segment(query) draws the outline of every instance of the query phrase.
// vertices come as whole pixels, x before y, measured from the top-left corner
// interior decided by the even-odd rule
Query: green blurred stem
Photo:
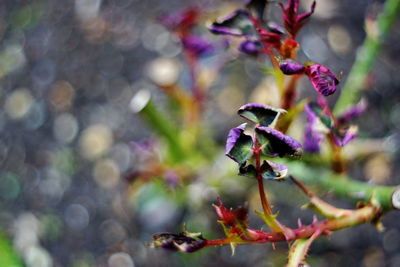
[[[336,174],[320,169],[314,169],[307,167],[307,165],[297,162],[288,162],[288,166],[291,174],[299,180],[309,185],[315,185],[319,188],[334,192],[338,196],[355,202],[362,201],[368,203],[371,199],[373,195],[383,210],[386,211],[393,209],[392,200],[392,195],[396,190],[400,190],[397,186],[382,186],[372,185],[365,182],[358,181],[348,178],[347,180],[345,176]]]
[[[372,68],[378,52],[381,47],[384,40],[389,33],[391,28],[400,12],[400,0],[387,0],[381,13],[378,17],[376,23],[376,31],[370,32],[367,31],[367,35],[365,40],[361,47],[360,47],[354,64],[343,87],[341,94],[334,108],[334,113],[338,114],[342,112],[350,106],[356,104],[359,100],[359,96],[364,87],[367,76]]]
[[[152,129],[165,139],[168,145],[169,151],[173,161],[181,161],[184,157],[184,150],[180,141],[180,137],[178,129],[171,120],[164,115],[150,99],[143,108],[138,112],[147,122]]]

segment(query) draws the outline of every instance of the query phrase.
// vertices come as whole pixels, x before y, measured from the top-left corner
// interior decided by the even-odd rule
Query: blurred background
[[[241,5],[239,1],[82,0],[54,1],[1,0],[0,5],[0,147],[0,267],[23,266],[35,267],[60,266],[84,267],[89,266],[282,266],[286,259],[287,244],[278,244],[275,252],[269,245],[239,246],[233,258],[229,247],[209,248],[199,253],[184,255],[146,247],[153,233],[167,231],[180,232],[184,221],[191,232],[203,231],[206,237],[223,237],[211,204],[221,195],[227,207],[248,203],[251,212],[260,205],[251,180],[233,174],[223,175],[235,165],[224,157],[222,149],[217,148],[212,162],[202,165],[199,176],[172,189],[152,180],[132,189],[134,175],[143,163],[143,155],[133,148],[131,142],[140,142],[154,136],[151,129],[144,124],[132,103],[136,93],[144,88],[151,92],[153,100],[161,110],[168,109],[165,94],[156,86],[154,80],[163,83],[165,79],[179,80],[185,88],[188,76],[180,42],[157,19],[160,15],[178,11],[195,3],[208,12],[197,32],[216,43],[222,41],[206,31],[205,24]],[[369,89],[365,93],[369,104],[368,115],[359,120],[361,136],[381,140],[376,144],[386,151],[355,162],[350,172],[354,177],[378,184],[399,184],[400,78],[400,21],[397,22],[379,54],[369,80]],[[364,0],[338,1],[317,0],[316,13],[300,34],[301,60],[310,60],[329,66],[334,73],[343,72],[343,81],[352,66],[358,47],[365,37],[364,24],[366,15],[373,18],[380,10],[383,1]],[[311,266],[400,266],[400,215],[393,212],[384,217],[385,231],[380,233],[370,224],[335,233],[330,240],[322,238],[313,245],[310,260]],[[250,100],[261,102],[270,96],[264,92],[270,81],[261,70],[264,63],[239,55],[214,78],[207,72],[205,78],[211,80],[203,121],[218,146],[222,147],[228,130],[241,121],[235,115],[236,109]],[[298,216],[310,222],[312,213],[298,209],[306,200],[301,194],[283,184],[273,184],[272,196],[284,223],[293,224]],[[306,79],[300,85],[301,95],[314,94]],[[326,198],[339,205],[352,207],[326,193]],[[261,227],[260,219],[250,216],[250,224]],[[205,68],[219,57],[210,57],[203,62]],[[302,1],[302,10],[308,10],[312,1]],[[279,17],[273,11],[273,17],[280,23]],[[293,132],[300,140],[302,133]]]

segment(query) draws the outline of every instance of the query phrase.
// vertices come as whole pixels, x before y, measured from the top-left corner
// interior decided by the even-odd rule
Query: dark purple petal
[[[339,146],[344,146],[357,137],[358,129],[358,127],[354,125],[353,125],[348,128],[348,129],[344,131],[344,134],[333,134],[335,143]]]
[[[311,109],[310,104],[305,104],[305,110],[307,122],[305,129],[304,142],[304,151],[311,153],[319,153],[321,144],[325,137],[327,132],[330,130],[322,124],[319,118],[315,112]]]
[[[288,75],[299,74],[304,72],[305,68],[305,66],[295,61],[288,59],[287,60],[283,60],[279,62],[279,67],[284,74]]]
[[[263,44],[260,41],[256,40],[246,40],[242,42],[239,47],[239,51],[252,56],[257,56],[262,49],[263,48]]]
[[[182,38],[182,44],[185,50],[189,51],[191,53],[196,56],[201,56],[208,55],[214,52],[215,49],[213,45],[208,41],[200,37],[191,35],[193,36],[189,36]]]
[[[209,29],[212,33],[217,34],[223,34],[237,36],[256,36],[256,31],[254,27],[253,23],[251,19],[251,15],[247,11],[243,10],[238,10],[219,21],[214,22]]]
[[[300,143],[296,140],[274,129],[267,127],[260,127],[262,126],[254,128],[256,133],[258,142],[262,145],[262,152],[266,155],[271,157],[275,157],[277,156],[281,157],[286,156],[300,156],[302,153],[302,147]]]
[[[262,126],[269,126],[273,124],[279,116],[280,114],[285,112],[285,110],[281,109],[277,109],[267,105],[256,103],[249,103],[240,107],[238,111],[238,114],[245,119],[256,124],[258,124]]]
[[[262,165],[261,168],[262,172],[262,176],[265,180],[266,179],[280,180],[285,178],[287,174],[288,170],[287,166],[269,161],[265,160]]]
[[[251,136],[244,134],[244,130],[246,125],[246,123],[230,130],[227,140],[226,145],[226,155],[238,163],[243,164],[247,160],[253,155],[252,147],[253,143]]]
[[[309,78],[313,86],[316,91],[324,96],[328,96],[332,94],[336,91],[336,86],[339,82],[336,76],[326,67],[322,65],[318,64],[313,64],[315,65],[307,66],[305,72],[306,74]]]
[[[360,116],[365,112],[367,108],[367,104],[365,100],[361,100],[359,103],[351,107],[347,110],[342,113],[337,119],[339,125],[344,125],[349,123],[354,119],[358,118]]]
[[[175,234],[169,233],[161,233],[153,235],[153,241],[151,245],[156,248],[163,248],[169,250],[175,251],[179,251],[189,253],[197,251],[202,248],[206,245],[207,241],[201,238],[201,235],[198,235],[198,238],[196,239],[192,236],[191,236],[186,233]]]
[[[225,153],[227,154],[230,152],[237,141],[242,133],[244,132],[246,125],[246,123],[244,123],[239,126],[234,128],[233,128],[229,131],[227,140],[226,144],[226,148]]]

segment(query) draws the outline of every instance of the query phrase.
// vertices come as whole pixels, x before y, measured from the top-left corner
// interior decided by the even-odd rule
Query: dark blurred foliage
[[[140,199],[129,194],[129,182],[125,179],[138,161],[129,145],[129,141],[145,139],[151,133],[130,110],[129,103],[135,92],[144,87],[151,90],[156,100],[163,103],[163,97],[145,75],[147,64],[158,57],[181,58],[181,50],[174,37],[155,20],[160,14],[176,11],[193,3],[211,10],[213,19],[219,14],[218,9],[238,2],[221,1],[89,0],[62,1],[40,0],[35,1],[1,0],[0,5],[0,126],[0,226],[6,231],[15,248],[29,266],[128,266],[281,266],[285,261],[286,244],[278,244],[275,252],[268,246],[254,246],[238,247],[235,257],[231,257],[229,248],[206,249],[198,254],[180,255],[146,247],[145,243],[150,241],[152,233],[166,230],[179,231],[188,211],[168,200],[168,192],[160,198],[158,185],[148,186]],[[400,85],[400,21],[396,22],[390,37],[385,42],[370,77],[370,86],[365,94],[370,105],[367,116],[359,120],[362,136],[383,138],[393,156],[392,161],[383,156],[367,159],[366,169],[355,165],[352,171],[357,178],[368,177],[378,183],[399,184],[399,164]],[[317,10],[311,21],[298,36],[303,48],[301,57],[328,65],[336,73],[343,71],[344,81],[365,35],[363,30],[365,15],[374,16],[379,10],[382,1],[317,1]],[[322,239],[313,244],[310,263],[314,266],[400,266],[400,216],[393,213],[384,218],[385,232],[379,233],[369,224],[335,233],[330,240]],[[229,84],[226,77],[211,92],[208,107],[209,124],[214,125],[215,137],[222,144],[229,128],[235,125],[234,110],[246,102],[253,89],[261,80],[262,74],[257,63],[244,57],[228,67],[224,73],[239,71],[241,83],[228,94],[233,98],[230,104],[223,100]],[[290,218],[311,217],[298,209],[305,199],[278,183],[271,188],[297,196],[289,202],[276,196],[274,201],[284,215],[291,213]],[[190,219],[214,235],[222,235],[211,206],[206,204],[197,217]],[[226,203],[239,204],[247,200],[247,193],[239,190],[240,194],[227,195]],[[192,184],[190,191],[194,199],[204,188]],[[206,198],[207,204],[214,201],[215,193]],[[228,183],[218,191],[229,190]],[[309,94],[310,90],[301,90],[302,94]],[[304,7],[308,7],[310,1],[304,1]],[[235,176],[230,179],[245,179]],[[304,81],[302,88],[309,85]]]

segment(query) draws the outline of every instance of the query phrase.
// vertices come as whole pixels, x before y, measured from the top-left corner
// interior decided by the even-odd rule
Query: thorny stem
[[[299,239],[308,238],[314,235],[314,233],[319,232],[328,235],[332,232],[364,223],[373,221],[383,214],[382,213],[380,206],[371,203],[364,207],[356,210],[352,213],[346,216],[331,220],[315,221],[309,225],[299,227],[295,229],[290,230],[295,234],[290,237],[286,237],[282,232],[268,232],[258,231],[258,237],[253,240],[246,240],[242,242],[234,242],[238,244],[261,243],[291,241]],[[207,240],[206,246],[226,245],[231,243],[231,238],[223,238],[225,239]]]

